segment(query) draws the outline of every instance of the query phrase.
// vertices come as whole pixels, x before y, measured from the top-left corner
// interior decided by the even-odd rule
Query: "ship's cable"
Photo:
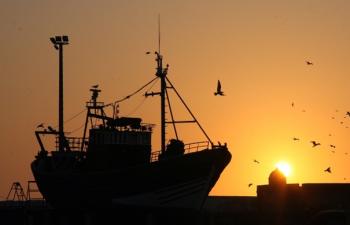
[[[150,81],[146,84],[144,85],[140,88],[129,95],[128,95],[125,97],[119,100],[117,100],[113,102],[106,105],[104,106],[110,106],[124,101],[128,99],[136,94],[142,90],[157,79],[159,78],[157,77],[156,77]]]
[[[78,113],[71,117],[65,121],[63,122],[66,123],[67,123],[74,119],[80,115],[87,110],[86,108],[84,109]]]
[[[140,102],[141,103],[137,105],[132,111],[125,115],[128,116],[129,116],[136,112],[144,103],[147,98],[142,98],[144,99]],[[155,80],[157,81],[153,83],[146,91],[146,93],[152,89],[155,84],[156,84],[158,80]]]
[[[68,134],[72,134],[79,130],[85,126],[85,124],[82,124],[81,126],[75,129],[70,132],[68,132]]]
[[[209,142],[210,142],[211,146],[213,146],[213,143],[210,138],[202,127],[201,125],[196,118],[187,105],[183,99],[177,91],[176,89],[169,79],[166,76],[166,79],[171,86],[175,93],[183,104],[187,110],[189,114],[190,114],[201,130],[203,134],[204,134]]]
[[[64,124],[67,124],[68,123],[79,116],[88,109],[85,109],[87,108],[84,109],[76,114],[72,116],[68,119],[64,121]],[[58,128],[58,125],[57,125],[53,127],[56,128],[54,129]]]

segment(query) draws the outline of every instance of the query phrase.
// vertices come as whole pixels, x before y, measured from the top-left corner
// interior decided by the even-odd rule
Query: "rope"
[[[79,127],[68,133],[70,134],[74,133],[79,130],[85,126],[85,124],[84,124]]]
[[[132,111],[127,114],[126,115],[128,116],[136,112],[144,103],[146,99],[147,98],[143,98],[143,99],[139,105],[135,107]],[[146,91],[147,92],[152,89],[155,84],[156,84],[158,80],[152,84]]]
[[[122,102],[128,99],[136,94],[153,82],[159,77],[156,77],[150,81],[146,84],[144,85],[140,88],[129,95],[119,100],[117,100],[113,102],[106,105],[105,106],[105,107],[109,106],[113,106],[118,103]],[[86,108],[81,111],[68,119],[64,121],[64,125],[65,124],[69,122],[74,119],[87,110]],[[58,126],[57,124],[54,128],[56,129]],[[152,88],[154,85],[154,84],[150,87]],[[138,108],[141,106],[136,107]],[[74,129],[73,133],[75,131]],[[141,104],[142,105],[143,101]]]
[[[151,80],[151,81],[144,85],[140,88],[129,95],[128,95],[125,97],[119,100],[117,100],[113,102],[106,105],[104,106],[108,106],[119,103],[128,99],[139,92],[154,81],[155,80],[159,77],[155,77],[155,78]]]
[[[71,117],[68,119],[64,121],[64,124],[70,123],[69,122],[77,117],[87,110],[86,108],[84,109]],[[53,127],[56,128],[54,129],[58,128],[58,125],[57,125]]]
[[[63,122],[66,123],[67,123],[74,119],[87,110],[86,108],[84,109],[70,118]]]

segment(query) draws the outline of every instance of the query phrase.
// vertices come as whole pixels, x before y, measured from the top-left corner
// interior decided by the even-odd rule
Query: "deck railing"
[[[65,138],[68,142],[68,144],[70,148],[70,150],[74,151],[78,151],[82,149],[81,148],[83,141],[85,141],[84,148],[83,150],[86,150],[87,146],[88,138],[82,139],[84,138],[78,137],[65,137]],[[57,151],[59,148],[59,140],[58,136],[56,136],[56,140],[55,145]]]
[[[199,141],[201,142],[196,142],[185,144],[184,149],[184,154],[192,153],[193,152],[197,152],[206,149],[210,148],[209,147],[209,141]],[[151,162],[157,161],[159,160],[159,156],[161,153],[161,151],[156,151],[151,153],[151,159],[150,157]]]

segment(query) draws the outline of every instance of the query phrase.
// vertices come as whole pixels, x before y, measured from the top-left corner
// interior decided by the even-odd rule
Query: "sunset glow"
[[[289,177],[291,174],[292,169],[291,168],[290,164],[284,161],[279,161],[275,166],[287,177]]]
[[[154,54],[144,54],[160,50],[164,58],[164,65],[169,64],[168,76],[214,144],[226,143],[232,155],[231,161],[212,190],[210,195],[256,195],[255,185],[267,184],[269,174],[277,167],[287,175],[289,183],[331,183],[349,182],[350,146],[350,104],[349,100],[350,68],[350,1],[339,0],[281,1],[276,0],[228,1],[91,1],[84,2],[76,1],[58,5],[54,0],[34,1],[5,0],[1,2],[0,12],[2,29],[0,59],[0,100],[2,104],[0,140],[1,144],[0,157],[0,199],[5,198],[13,182],[18,180],[24,187],[33,177],[29,166],[39,149],[34,132],[39,123],[55,128],[58,123],[58,53],[48,38],[57,35],[69,35],[70,41],[64,51],[64,119],[75,118],[64,124],[65,132],[73,132],[71,136],[81,137],[87,113],[77,114],[85,109],[85,102],[90,98],[89,87],[98,84],[102,91],[98,98],[107,104],[128,96],[155,77],[155,67]],[[125,101],[121,102],[118,109],[120,116],[140,117],[143,123],[154,124],[152,140],[152,151],[160,151],[160,96],[145,97],[143,91]],[[192,123],[178,125],[179,138],[186,143],[207,140]],[[171,105],[175,120],[187,121],[192,119],[179,101],[173,100]],[[219,79],[225,96],[214,95]],[[161,13],[161,46],[158,42],[158,17]],[[166,139],[173,138],[172,124],[168,124]],[[158,92],[161,83],[157,82],[148,92]],[[172,113],[166,108],[166,119],[170,121]],[[176,99],[176,94],[170,89],[170,99]],[[323,172],[327,167],[332,167],[332,173]],[[314,147],[312,141],[321,144]],[[248,187],[249,182],[255,186]]]

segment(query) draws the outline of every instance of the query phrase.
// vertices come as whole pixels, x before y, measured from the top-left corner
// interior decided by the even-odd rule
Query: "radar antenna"
[[[158,53],[160,54],[161,53],[160,48],[161,39],[160,26],[160,14],[158,14]]]

